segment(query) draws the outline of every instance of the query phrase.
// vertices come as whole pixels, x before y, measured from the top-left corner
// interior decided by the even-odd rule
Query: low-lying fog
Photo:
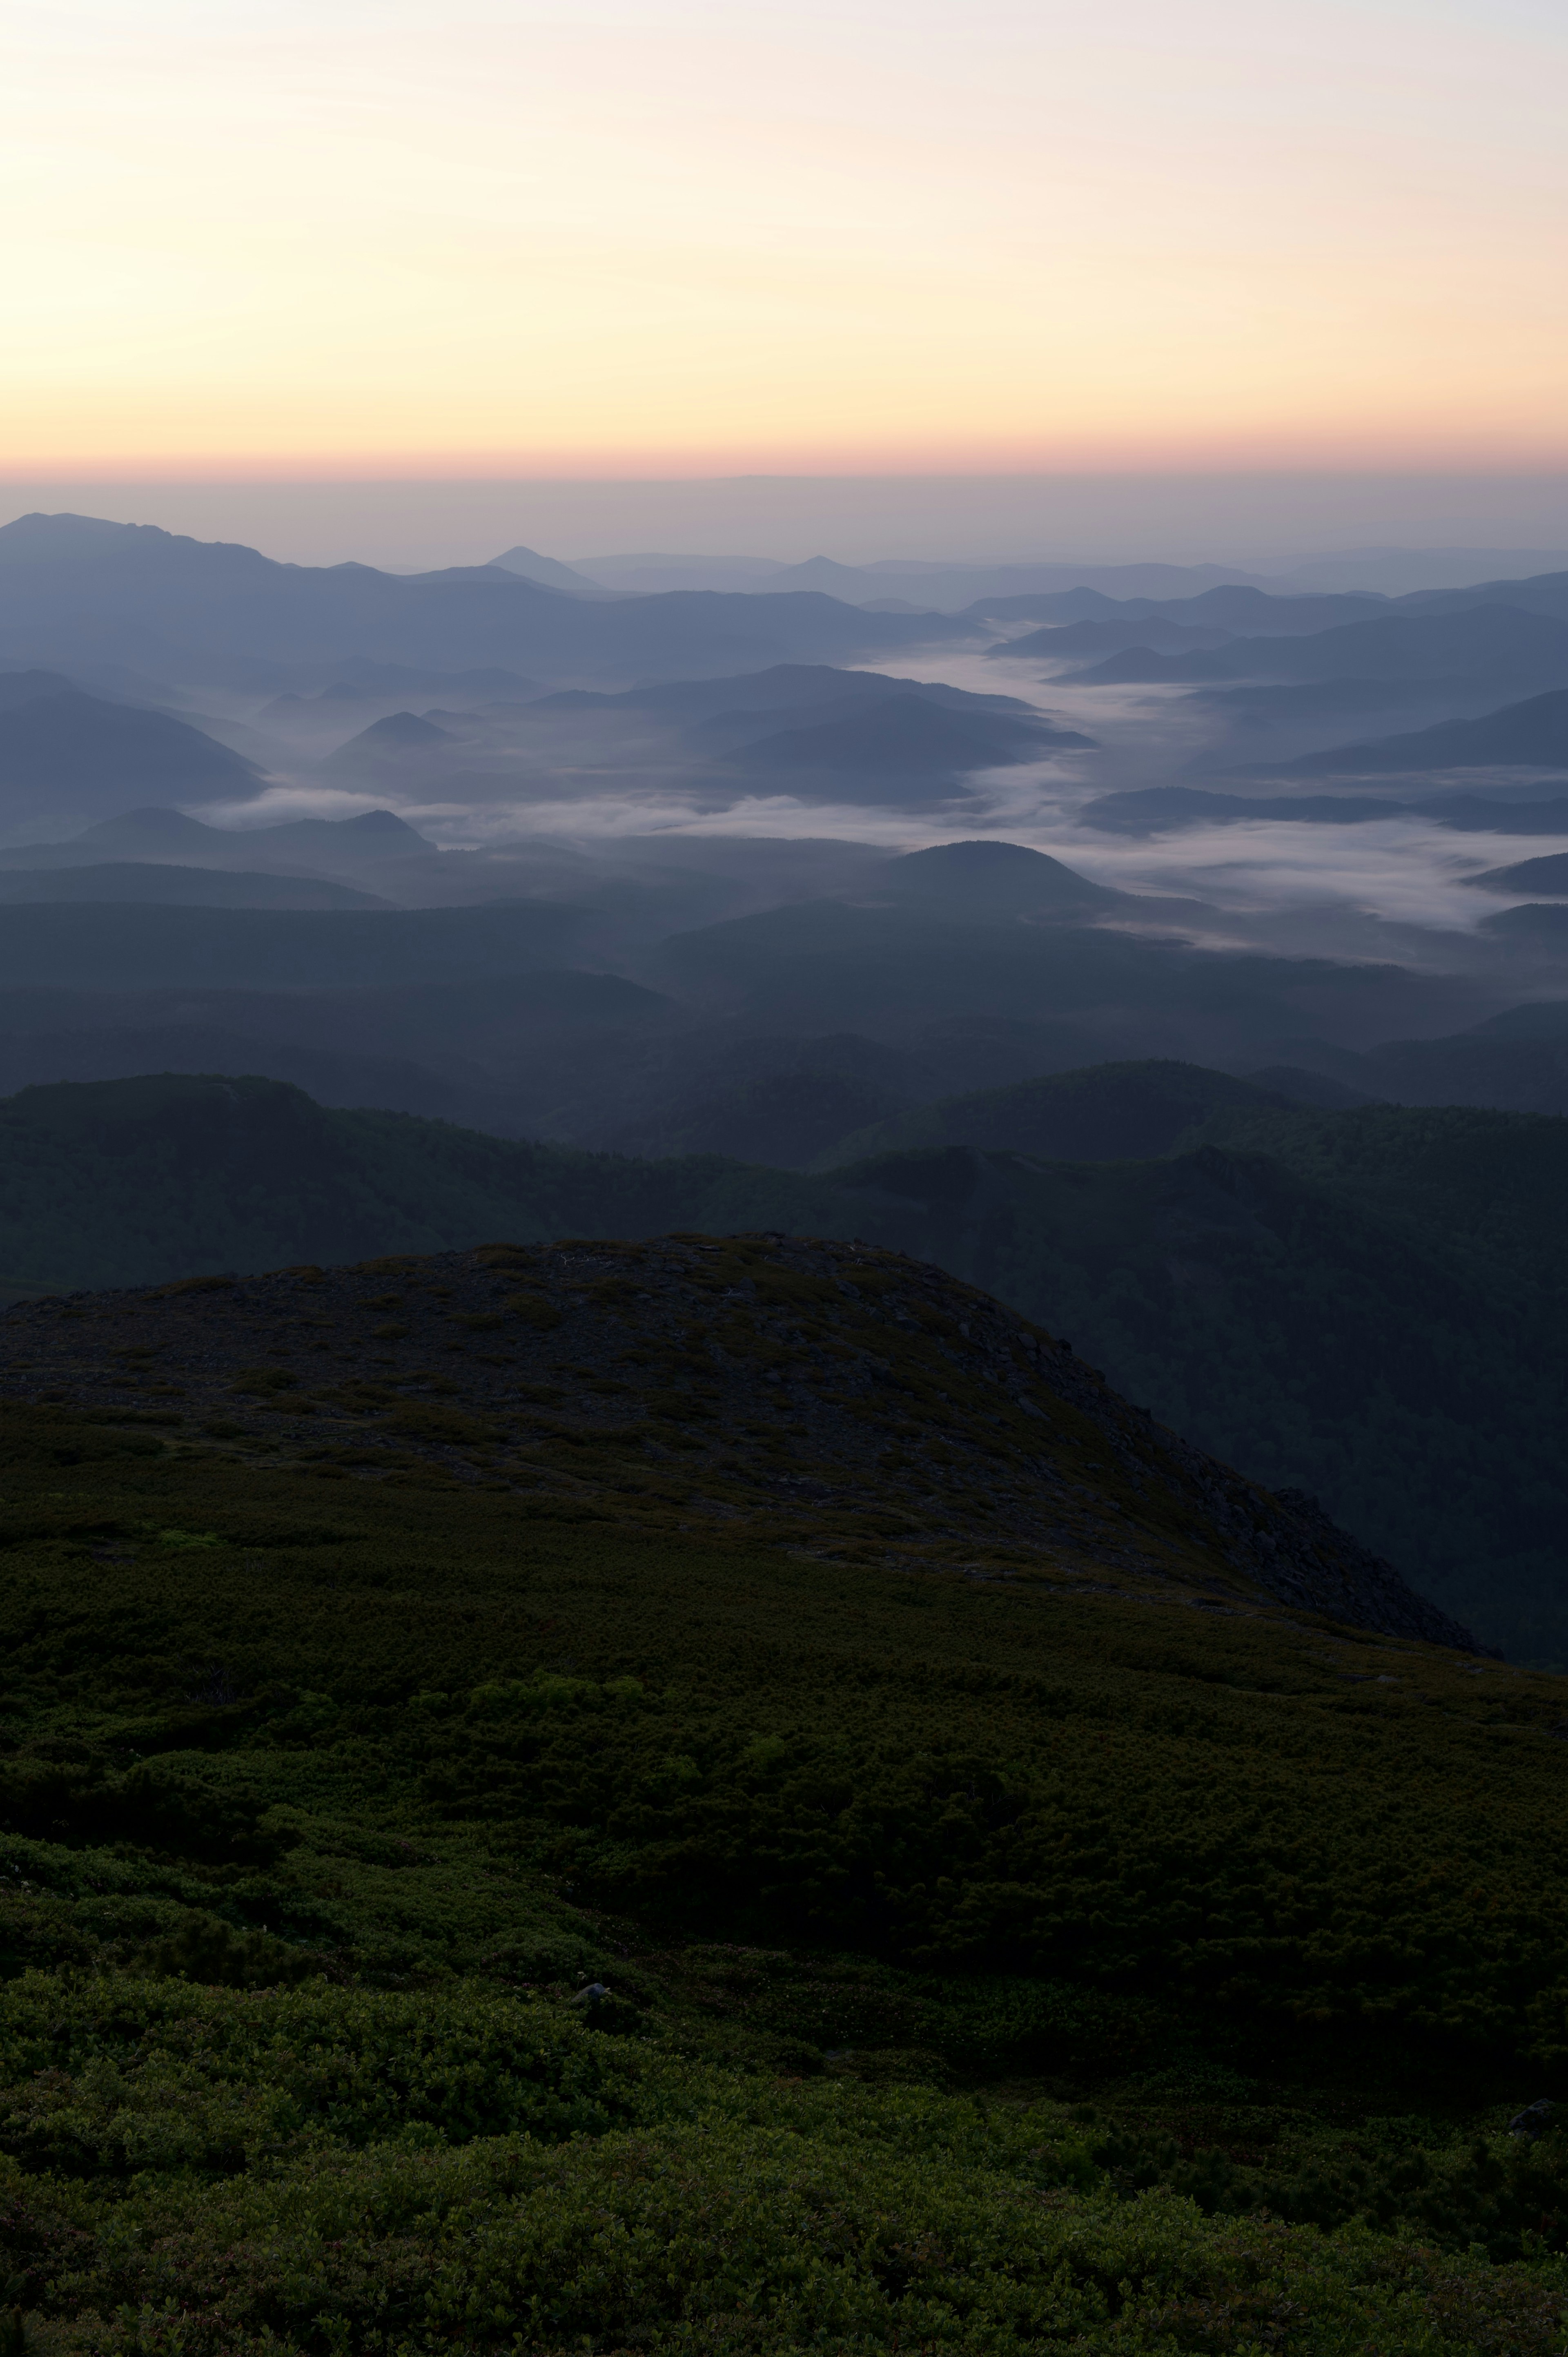
[[[1325,781],[1240,777],[1258,748],[1217,705],[1186,687],[1087,685],[1067,677],[1082,663],[931,648],[856,667],[875,674],[1015,699],[1095,743],[971,774],[930,792],[846,780],[843,791],[772,791],[727,775],[656,714],[620,707],[557,708],[554,697],[478,702],[465,710],[386,694],[350,703],[305,699],[204,699],[240,748],[263,751],[273,782],[256,798],[197,810],[209,823],[246,830],[306,816],[338,818],[390,807],[444,848],[515,856],[568,848],[599,857],[700,855],[712,839],[863,844],[893,853],[960,838],[993,836],[1053,854],[1095,882],[1158,899],[1209,904],[1148,913],[1197,939],[1240,940],[1293,953],[1391,956],[1425,965],[1491,952],[1473,940],[1477,925],[1507,900],[1466,882],[1477,874],[1563,848],[1561,833],[1455,832],[1420,813],[1344,823],[1254,818],[1191,823],[1143,835],[1110,834],[1082,813],[1101,796],[1175,784],[1263,798],[1313,791],[1398,803],[1462,791],[1525,802],[1548,791],[1548,773],[1485,771]],[[1420,726],[1432,710],[1413,697],[1371,723],[1332,715],[1284,741],[1284,752]],[[380,755],[344,753],[376,719],[410,707],[443,737]]]

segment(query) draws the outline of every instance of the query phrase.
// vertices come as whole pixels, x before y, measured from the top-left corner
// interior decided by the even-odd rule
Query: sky
[[[0,35],[9,134],[0,161],[8,317],[0,431],[15,480],[585,479],[1307,470],[1540,476],[1568,467],[1568,145],[1560,134],[1568,13],[1552,0],[1136,0],[1092,10],[1065,0],[14,0]]]

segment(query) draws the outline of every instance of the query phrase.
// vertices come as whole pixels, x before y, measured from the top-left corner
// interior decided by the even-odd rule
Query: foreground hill
[[[1474,1650],[1474,1640],[1301,1499],[1274,1500],[1196,1453],[1107,1392],[1102,1378],[983,1296],[920,1265],[855,1245],[745,1238],[499,1249],[434,1262],[384,1255],[368,1269],[183,1280],[130,1302],[22,1304],[0,1326],[0,1373],[14,1394],[36,1402],[73,1399],[114,1416],[146,1401],[184,1402],[174,1420],[248,1446],[283,1440],[312,1463],[386,1472],[406,1467],[410,1445],[461,1473],[470,1457],[580,1504],[583,1466],[593,1493],[680,1456],[679,1502],[720,1523],[762,1514],[775,1541],[788,1535],[791,1506],[808,1510],[796,1535],[817,1544],[842,1521],[841,1545],[910,1567],[982,1554],[966,1570],[1121,1566],[1135,1577],[1202,1582],[1223,1566],[1227,1589],[1256,1590],[1354,1623]],[[235,1423],[236,1403],[263,1408],[268,1424]],[[782,1454],[757,1416],[782,1421]],[[895,1446],[901,1437],[918,1439],[918,1461]],[[798,1458],[811,1478],[780,1472]]]
[[[877,1250],[740,1236],[489,1250],[41,1304],[1,1319],[5,1716],[0,2112],[13,2331],[71,2352],[191,2349],[320,2354],[337,2348],[789,2351],[810,2346],[1240,2350],[1550,2351],[1560,2330],[1568,2152],[1507,2133],[1519,2107],[1563,2083],[1568,1916],[1553,1867],[1564,1812],[1560,1683],[1283,1600],[1304,1569],[1366,1596],[1363,1558],[1305,1510],[1264,1497],[1121,1403],[1059,1342],[932,1271]]]
[[[1568,1324],[1560,1207],[1568,1178],[1568,1122],[1449,1108],[1307,1112],[1227,1076],[1159,1065],[1093,1071],[923,1110],[910,1118],[949,1132],[812,1176],[700,1155],[654,1163],[504,1139],[406,1114],[328,1111],[284,1083],[173,1077],[27,1089],[1,1107],[0,1280],[12,1295],[474,1245],[488,1236],[649,1235],[671,1228],[865,1237],[936,1263],[1058,1330],[1156,1415],[1270,1486],[1303,1489],[1490,1642],[1537,1663],[1568,1662],[1562,1569],[1568,1544],[1560,1436],[1568,1404]]]

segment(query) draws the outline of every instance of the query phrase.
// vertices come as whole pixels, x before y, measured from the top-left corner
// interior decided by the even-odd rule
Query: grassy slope
[[[5,1701],[0,2213],[16,2301],[42,2346],[98,2351],[882,2348],[1360,2351],[1554,2350],[1568,2229],[1568,2152],[1503,2133],[1517,2103],[1568,2084],[1568,1911],[1555,1874],[1567,1768],[1556,1683],[1251,1601],[1203,1534],[1073,1457],[1085,1521],[1041,1544],[935,1541],[908,1570],[911,1450],[997,1437],[972,1512],[1018,1480],[991,1390],[951,1374],[950,1434],[934,1445],[894,1394],[871,1406],[866,1500],[812,1453],[813,1418],[768,1383],[848,1338],[808,1295],[755,1296],[753,1432],[720,1453],[704,1436],[709,1340],[769,1274],[766,1250],[706,1254],[687,1329],[651,1325],[630,1262],[611,1254],[480,1256],[504,1308],[476,1323],[451,1263],[14,1313],[25,1346],[9,1384],[76,1394],[0,1415]],[[626,1368],[598,1351],[570,1415],[524,1381],[541,1336],[571,1339],[581,1288],[625,1333]],[[894,1371],[919,1351],[872,1286],[857,1316]],[[456,1346],[406,1380],[384,1367],[420,1318]],[[627,1376],[654,1384],[652,1422],[606,1395]],[[500,1383],[515,1388],[510,1417],[476,1413]],[[572,2002],[585,1975],[610,1986],[596,2007]]]

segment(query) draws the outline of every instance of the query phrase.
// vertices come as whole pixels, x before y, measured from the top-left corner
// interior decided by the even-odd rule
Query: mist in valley
[[[1078,1340],[1132,1395],[1262,1482],[1302,1488],[1477,1626],[1537,1659],[1568,1658],[1550,1381],[1516,1399],[1509,1367],[1557,1349],[1538,1321],[1560,1286],[1545,1232],[1568,1106],[1568,574],[1548,572],[1385,588],[1348,558],[1343,583],[1150,562],[1091,568],[627,559],[585,568],[513,544],[495,562],[422,574],[278,565],[253,550],[82,517],[31,515],[0,529],[0,1114],[11,1176],[0,1219],[0,1281],[14,1296],[511,1237],[761,1229],[873,1239],[939,1264]],[[1390,1491],[1388,1416],[1417,1476]],[[1417,1301],[1447,1320],[1412,1349]],[[1442,1436],[1491,1434],[1481,1462]]]

